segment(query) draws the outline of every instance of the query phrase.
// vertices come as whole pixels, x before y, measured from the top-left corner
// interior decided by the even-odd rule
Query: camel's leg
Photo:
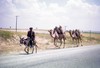
[[[60,44],[59,49],[61,47],[62,43],[62,39],[60,39]]]
[[[81,46],[83,46],[82,42],[82,38],[81,40],[80,38]]]
[[[55,42],[55,38],[54,41],[54,45],[56,46]]]
[[[75,44],[77,48],[78,45],[78,41],[79,40],[75,39]]]
[[[56,43],[56,39],[54,39],[54,44],[57,48],[58,47]]]
[[[72,44],[76,45],[76,39],[74,37],[72,40]]]
[[[80,43],[80,39],[78,39],[78,47]]]
[[[79,39],[77,39],[77,48],[79,45]]]
[[[72,39],[72,44],[74,45],[78,44],[75,42],[77,42],[75,38]]]
[[[65,39],[63,39],[64,43],[63,48],[65,48]]]
[[[78,41],[76,38],[76,48],[78,45],[78,43],[77,45]]]
[[[79,39],[81,46],[83,46],[82,43],[82,38],[80,36]]]

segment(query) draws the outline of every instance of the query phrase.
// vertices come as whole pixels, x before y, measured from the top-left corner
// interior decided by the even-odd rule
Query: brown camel
[[[75,30],[71,31],[72,30],[68,31],[74,43],[75,40],[78,48],[80,42],[81,46],[82,46],[82,35],[81,35],[79,30],[77,30],[73,31]]]
[[[61,35],[63,34],[59,35],[56,33],[53,34],[53,30],[49,30],[50,36],[52,37],[54,41],[54,45],[57,47],[58,47],[57,43],[58,39],[60,41],[60,45],[61,47],[62,43],[64,43],[63,48],[65,48],[65,39],[66,41],[65,35]],[[59,48],[60,48],[60,47],[59,46]]]

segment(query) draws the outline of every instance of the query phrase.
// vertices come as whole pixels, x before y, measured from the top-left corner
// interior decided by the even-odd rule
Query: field
[[[22,37],[26,38],[27,33],[25,32],[19,32],[21,31],[17,32],[11,31],[0,30],[0,54],[7,54],[11,53],[9,54],[23,52],[23,50],[25,46],[22,45],[21,47],[19,41],[20,38],[18,37]],[[38,51],[49,50],[47,49],[51,50],[56,48],[55,47],[53,43],[53,37],[52,39],[47,31],[45,32],[47,33],[38,33],[37,31],[36,36],[36,40],[38,47],[39,45]],[[95,33],[90,33],[92,34],[88,33],[82,33],[83,46],[91,45],[100,44],[100,34],[98,33],[99,34]],[[65,36],[66,34],[66,48],[69,48],[77,46],[76,45],[71,39],[71,37],[70,37],[68,32],[66,32]]]

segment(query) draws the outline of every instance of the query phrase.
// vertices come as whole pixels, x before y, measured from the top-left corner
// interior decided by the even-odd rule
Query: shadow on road
[[[20,53],[17,55],[28,55],[32,53],[26,54],[28,53]]]
[[[58,47],[54,48],[45,48],[48,50],[54,50],[59,49],[61,48],[56,48]]]

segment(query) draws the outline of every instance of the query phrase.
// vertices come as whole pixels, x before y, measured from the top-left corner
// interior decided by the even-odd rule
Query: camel
[[[71,39],[72,37],[73,43],[75,40],[78,48],[79,44],[80,42],[82,47],[83,46],[82,43],[82,36],[79,31],[80,30],[75,30],[74,32],[70,30],[71,31],[68,31],[70,35]],[[77,36],[76,34],[77,31]]]
[[[53,34],[53,30],[49,30],[50,35],[53,39],[54,40],[54,44],[57,48],[58,47],[57,43],[58,39],[60,42],[60,46],[61,46],[63,42],[63,45],[64,43],[63,48],[65,48],[65,39],[66,41],[65,35],[58,35],[57,32]],[[59,46],[59,48],[60,48],[60,47]]]

